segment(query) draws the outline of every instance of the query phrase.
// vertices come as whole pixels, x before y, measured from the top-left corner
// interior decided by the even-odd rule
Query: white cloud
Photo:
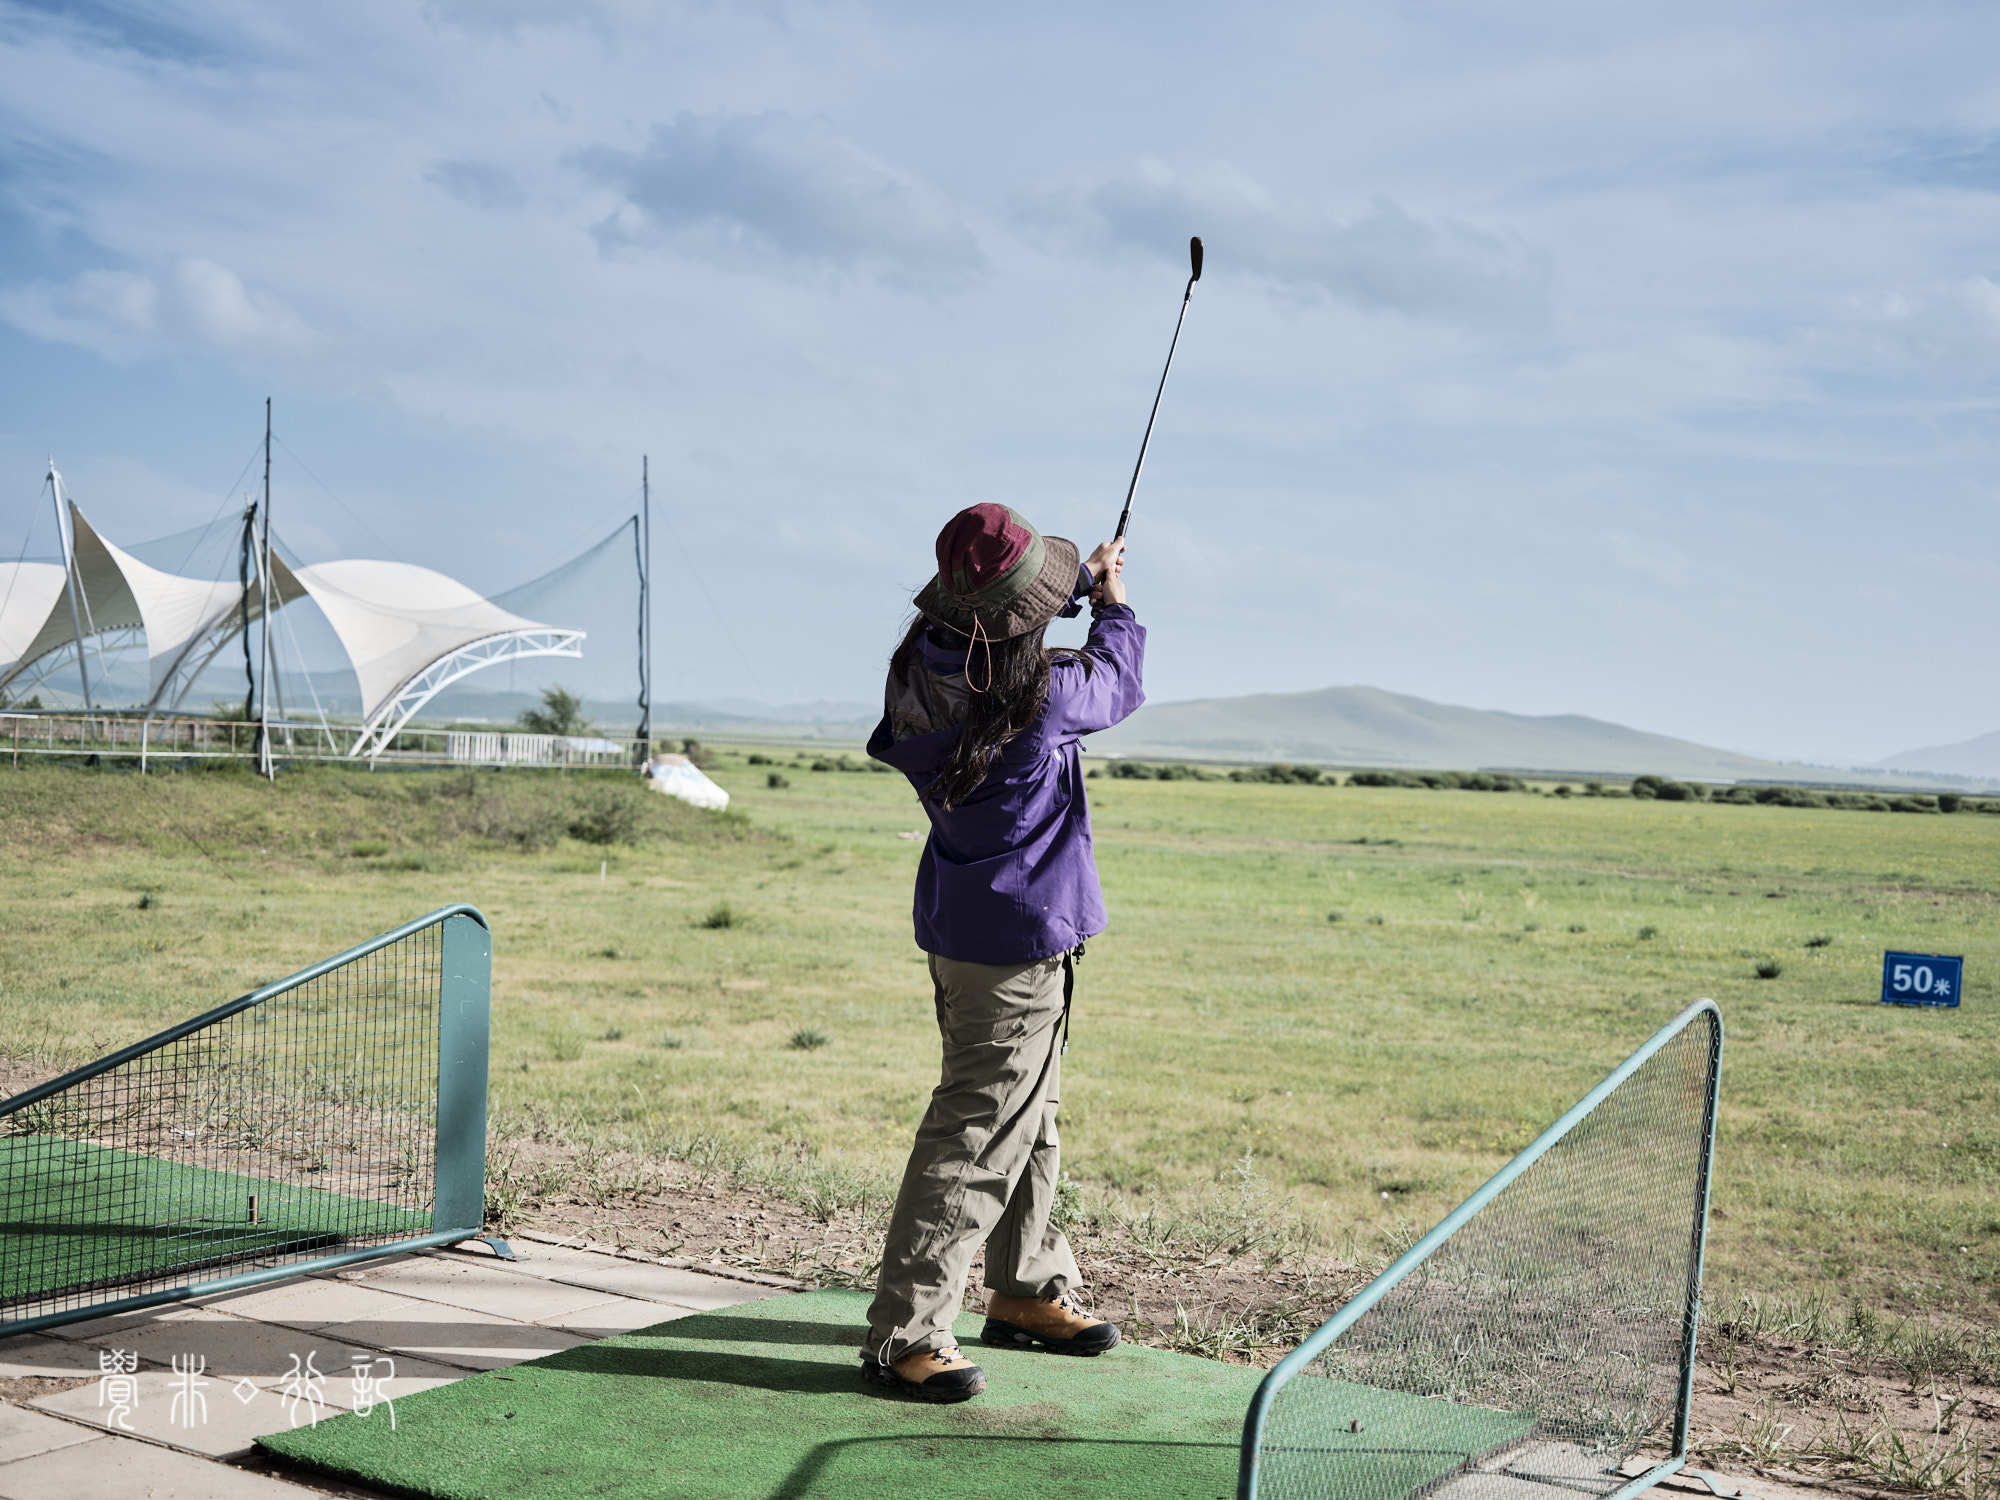
[[[131,360],[150,345],[157,325],[158,290],[152,278],[140,273],[110,270],[84,271],[67,283],[34,282],[0,292],[0,317],[19,329],[48,342],[71,344],[117,361]]]
[[[961,279],[985,269],[985,258],[957,206],[938,190],[881,161],[834,132],[826,123],[769,112],[754,115],[701,116],[685,112],[655,127],[638,153],[597,145],[574,152],[569,159],[587,177],[614,190],[622,201],[594,230],[606,249],[671,243],[722,263],[769,259],[836,268],[866,267],[919,279]]]
[[[1099,249],[1180,256],[1190,233],[1205,233],[1226,274],[1260,278],[1287,292],[1322,295],[1361,308],[1467,324],[1516,323],[1543,316],[1549,295],[1549,260],[1515,238],[1453,219],[1421,219],[1387,196],[1378,195],[1364,212],[1344,216],[1316,204],[1278,199],[1254,180],[1233,170],[1184,175],[1155,160],[1084,189],[1039,193],[1023,203],[1023,219]]]
[[[1893,358],[1900,364],[1967,368],[1990,367],[2000,356],[2000,283],[1985,275],[1974,275],[1915,290],[1899,289],[1849,301],[1843,309],[1846,318],[1813,345],[1822,352],[1853,358],[1857,344],[1864,353]]]
[[[425,179],[458,201],[482,210],[501,211],[520,209],[526,203],[527,194],[516,176],[506,167],[495,163],[470,159],[455,159],[437,162],[425,171]]]
[[[119,362],[130,361],[182,339],[226,351],[298,350],[312,341],[305,322],[274,294],[250,288],[231,269],[204,258],[183,258],[161,273],[114,270],[87,270],[64,282],[37,281],[0,292],[0,318],[36,338],[75,345]]]

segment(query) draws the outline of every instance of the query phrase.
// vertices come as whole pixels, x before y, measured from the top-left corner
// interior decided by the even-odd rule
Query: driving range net
[[[336,1253],[405,1241],[433,1231],[439,1131],[440,1043],[447,925],[469,917],[442,912],[0,1104],[0,1331],[67,1319],[88,1309],[253,1269],[306,1265]],[[484,1085],[484,993],[479,998],[479,1084]]]
[[[1689,1374],[1695,1333],[1722,1033],[1718,1012],[1706,1001],[1682,1014],[1267,1376],[1246,1424],[1241,1491],[1244,1496],[1403,1500],[1425,1494],[1460,1500],[1546,1500],[1557,1495],[1606,1497],[1637,1488],[1684,1457]]]

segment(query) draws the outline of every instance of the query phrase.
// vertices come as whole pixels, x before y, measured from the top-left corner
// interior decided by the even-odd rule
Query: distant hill
[[[2000,730],[1961,742],[1900,752],[1875,763],[1881,769],[1969,777],[2000,781]]]
[[[1766,760],[1580,715],[1524,715],[1444,704],[1372,687],[1347,685],[1308,692],[1150,704],[1125,724],[1096,738],[1097,748],[1123,756],[1189,756],[1219,760],[1292,761],[1391,768],[1499,768],[1576,773],[1636,774],[1646,772],[1719,781],[1745,780],[1870,782],[1882,779],[1879,774]]]

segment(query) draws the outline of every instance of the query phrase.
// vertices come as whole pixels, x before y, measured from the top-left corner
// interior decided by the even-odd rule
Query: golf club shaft
[[[1121,539],[1126,534],[1133,497],[1141,474],[1163,394],[1194,284],[1199,280],[1202,269],[1203,255],[1200,238],[1190,240],[1191,274],[1186,285],[1172,340],[1148,419],[1139,453],[1114,535],[1114,540]]]

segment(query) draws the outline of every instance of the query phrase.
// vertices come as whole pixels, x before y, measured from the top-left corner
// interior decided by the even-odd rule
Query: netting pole
[[[1714,1029],[1704,1113],[1701,1156],[1698,1170],[1697,1205],[1693,1219],[1689,1282],[1684,1309],[1684,1327],[1679,1397],[1676,1411],[1674,1457],[1683,1458],[1687,1455],[1694,1379],[1718,1100],[1723,1033],[1718,1015]]]
[[[650,618],[650,506],[649,459],[642,454],[642,509],[636,538],[639,569],[639,605],[638,636],[641,715],[636,736],[643,744],[638,756],[642,763],[650,756],[652,683],[651,672],[652,664]]]
[[[433,1226],[435,1232],[460,1231],[476,1233],[483,1223],[490,1012],[491,940],[487,926],[469,914],[458,913],[443,922],[438,1058],[436,1166]]]

